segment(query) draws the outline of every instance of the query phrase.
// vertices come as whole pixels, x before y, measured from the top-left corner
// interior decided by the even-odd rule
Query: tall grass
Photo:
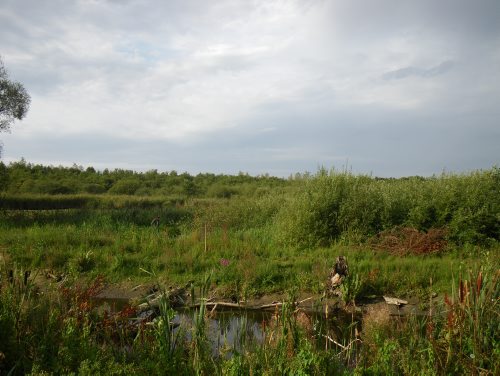
[[[111,281],[122,281],[132,278],[138,282],[148,280],[149,276],[141,272],[141,268],[156,273],[166,284],[184,284],[191,280],[201,283],[205,274],[214,271],[212,282],[223,296],[240,298],[247,296],[284,291],[293,286],[297,286],[303,291],[321,294],[329,271],[336,257],[341,254],[347,256],[350,264],[359,273],[359,296],[376,295],[391,293],[419,294],[429,288],[429,277],[433,277],[436,291],[447,291],[453,268],[456,270],[461,262],[476,264],[485,252],[473,247],[459,247],[456,251],[425,257],[414,255],[402,257],[388,254],[382,250],[374,251],[368,246],[353,246],[340,241],[332,246],[309,249],[307,253],[295,246],[284,246],[276,241],[273,223],[249,228],[244,227],[217,226],[215,221],[205,227],[202,221],[191,221],[188,216],[181,219],[162,220],[159,228],[141,224],[147,220],[147,210],[133,219],[130,215],[120,219],[117,211],[97,210],[87,214],[82,222],[58,221],[43,223],[44,212],[17,212],[15,220],[7,216],[1,221],[0,253],[25,269],[48,269],[61,274],[92,278],[100,274],[105,275]],[[492,247],[490,253],[498,256],[498,247]],[[221,265],[220,259],[228,260],[227,266]],[[55,213],[45,213],[53,217],[60,215]]]

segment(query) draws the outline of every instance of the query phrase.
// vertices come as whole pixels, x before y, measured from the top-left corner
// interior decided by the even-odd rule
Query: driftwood
[[[206,301],[189,305],[182,304],[189,308],[195,308],[199,307],[203,304],[206,308],[212,308],[212,312],[213,311],[220,307],[224,307],[228,308],[246,310],[263,310],[282,306],[284,302],[274,302],[267,304],[252,306],[243,304],[219,301]],[[137,308],[138,312],[142,312],[153,309],[158,307],[163,294],[155,296],[151,300],[147,299],[152,296],[151,295],[146,298],[147,302],[138,305]],[[307,298],[293,303],[294,306],[298,306],[303,303],[314,298],[312,296]],[[170,301],[173,295],[168,294],[167,298]]]
[[[172,289],[163,293],[153,293],[145,297],[146,302],[138,305],[137,308],[139,312],[145,311],[154,308],[158,308],[161,300],[164,296],[168,301],[170,306],[175,307],[184,306],[186,301],[186,288],[178,288],[176,289]]]
[[[387,304],[392,305],[400,306],[403,305],[407,305],[408,303],[408,301],[397,298],[383,296],[383,297]]]
[[[213,310],[219,307],[224,307],[240,309],[247,310],[263,310],[271,308],[279,307],[283,305],[283,302],[275,302],[267,304],[256,306],[252,306],[242,305],[237,303],[223,302],[205,302],[203,304],[207,307],[213,307]],[[314,297],[310,297],[294,303],[295,306],[297,306],[313,298]],[[201,307],[202,303],[198,303],[189,306],[192,308]]]
[[[144,286],[141,284],[140,284],[136,286],[131,289],[131,291],[135,291]]]
[[[221,306],[219,307],[238,308],[245,308],[245,306],[242,306],[236,303],[224,302],[205,302],[203,303],[196,303],[189,306],[190,308],[194,308],[199,307],[203,304],[206,307],[216,307]]]

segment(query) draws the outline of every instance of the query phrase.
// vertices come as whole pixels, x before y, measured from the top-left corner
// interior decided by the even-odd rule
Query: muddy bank
[[[364,315],[378,311],[390,317],[413,315],[429,315],[428,311],[424,310],[420,300],[416,297],[406,298],[406,304],[398,305],[388,304],[383,296],[362,299],[354,305],[347,305],[338,297],[328,297],[318,294],[301,293],[297,296],[293,305],[295,309],[299,309],[307,314],[322,315],[326,317],[341,313]],[[111,311],[119,310],[128,305],[134,307],[140,312],[157,308],[160,299],[163,294],[168,298],[169,305],[175,309],[194,308],[200,305],[200,298],[192,299],[191,294],[188,287],[171,287],[167,289],[163,289],[156,285],[125,286],[121,285],[107,285],[93,298],[96,304],[107,304]],[[208,310],[217,311],[274,311],[291,298],[286,294],[272,294],[259,296],[236,302],[226,297],[218,297],[215,290],[202,300]],[[438,301],[439,297],[433,296],[434,303]]]

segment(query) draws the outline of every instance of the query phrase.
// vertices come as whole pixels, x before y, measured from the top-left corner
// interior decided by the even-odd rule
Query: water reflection
[[[337,346],[332,340],[340,344],[345,345],[351,341],[361,329],[361,315],[350,314],[340,309],[331,311],[327,317],[320,308],[307,311],[300,309],[291,312],[288,321],[284,324],[281,309],[267,311],[263,310],[225,309],[210,310],[205,313],[204,326],[204,331],[214,357],[230,358],[236,353],[251,351],[275,338],[282,333],[283,325],[287,325],[291,329],[300,331],[318,347],[323,349]],[[196,318],[199,314],[199,308],[180,308],[175,311],[175,315],[171,322],[171,327],[175,334],[179,334],[188,342],[192,340],[196,322]],[[117,312],[125,308],[130,302],[126,299],[118,299],[100,298],[95,300],[98,312]],[[152,309],[138,315],[139,319],[131,319],[141,321],[154,321],[159,312]]]

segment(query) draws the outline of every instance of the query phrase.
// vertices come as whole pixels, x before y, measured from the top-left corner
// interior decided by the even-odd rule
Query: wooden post
[[[432,291],[432,277],[430,277],[430,296],[429,313],[429,323],[431,319],[432,321],[432,304],[433,306],[432,296],[433,292]]]
[[[207,251],[207,226],[205,222],[204,229],[204,250],[206,254]]]

